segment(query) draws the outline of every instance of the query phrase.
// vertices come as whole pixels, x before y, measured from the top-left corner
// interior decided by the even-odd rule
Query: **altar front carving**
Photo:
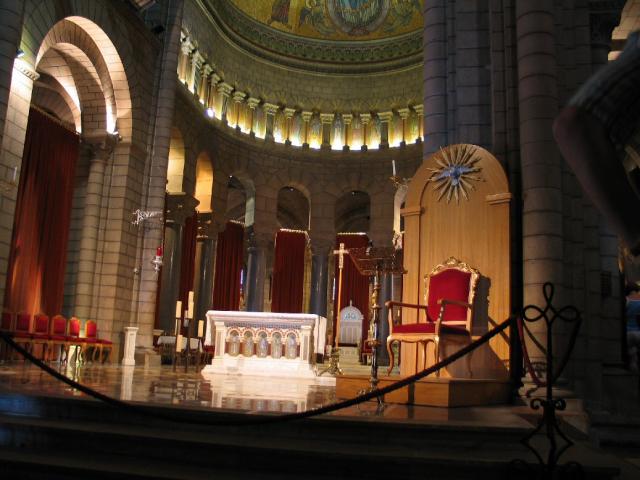
[[[215,345],[215,351],[212,363],[203,369],[203,373],[236,374],[260,376],[267,375],[274,376],[315,377],[314,365],[316,352],[320,353],[324,351],[326,328],[326,319],[317,315],[262,312],[208,311],[207,316],[208,326],[205,338],[205,345]]]

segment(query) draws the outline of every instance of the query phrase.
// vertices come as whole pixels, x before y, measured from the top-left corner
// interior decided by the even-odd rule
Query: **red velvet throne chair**
[[[404,342],[422,344],[426,360],[428,343],[434,343],[434,363],[439,362],[440,345],[445,342],[467,344],[471,342],[471,334],[474,300],[480,276],[478,271],[453,257],[451,257],[424,276],[425,286],[425,305],[389,301],[385,303],[388,309],[389,333],[387,340],[387,348],[390,360],[389,374],[394,366],[394,354],[391,347],[394,342]],[[468,372],[471,377],[471,354],[466,355]],[[418,352],[416,348],[416,363],[418,358]]]

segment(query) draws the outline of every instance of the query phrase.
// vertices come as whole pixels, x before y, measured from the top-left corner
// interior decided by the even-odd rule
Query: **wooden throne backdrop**
[[[405,222],[404,263],[403,302],[424,304],[424,276],[438,264],[453,256],[479,270],[482,275],[476,297],[476,306],[473,322],[473,335],[480,335],[510,316],[510,270],[509,205],[511,196],[506,175],[499,161],[485,149],[473,145],[459,144],[449,146],[433,154],[425,160],[410,182],[402,214]],[[472,358],[473,378],[504,378],[508,376],[509,344],[508,331],[503,335],[494,337],[489,347],[476,351]],[[454,194],[447,202],[447,194],[438,200],[441,190],[436,188],[462,171],[468,199],[459,191],[457,201]],[[404,343],[401,354],[401,375],[408,375],[416,372],[416,346]],[[441,376],[464,376],[463,360],[459,360],[446,370],[441,372]],[[407,310],[403,314],[403,321],[415,321],[416,316]],[[420,370],[423,364],[422,347],[419,348],[417,365]],[[442,351],[441,359],[459,347],[453,346]],[[462,161],[463,168],[454,171],[451,165]],[[428,359],[433,359],[433,351],[428,351]]]

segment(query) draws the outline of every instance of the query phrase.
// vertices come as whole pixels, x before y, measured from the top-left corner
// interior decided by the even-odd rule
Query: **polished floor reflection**
[[[175,372],[171,366],[150,368],[107,365],[79,365],[59,366],[52,364],[59,372],[76,381],[101,393],[121,400],[160,405],[170,405],[191,409],[219,409],[239,411],[247,413],[279,412],[283,413],[298,412],[321,407],[338,401],[335,387],[329,378],[311,380],[221,375],[204,375],[193,370],[186,372],[180,367]],[[375,402],[367,403],[334,412],[328,415],[341,418],[357,417],[369,421],[381,421],[476,426],[474,427],[527,428],[532,425],[519,414],[523,412],[519,407],[505,406],[448,409],[390,404],[380,413],[376,412]],[[85,394],[59,381],[47,373],[28,363],[15,362],[0,365],[0,391],[15,393],[61,397],[88,398]]]

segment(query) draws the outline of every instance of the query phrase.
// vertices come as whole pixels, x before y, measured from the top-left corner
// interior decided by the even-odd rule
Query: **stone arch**
[[[235,172],[229,175],[227,198],[227,210],[226,215],[228,220],[237,220],[243,222],[246,227],[253,225],[255,218],[255,207],[256,190],[253,181],[243,172]]]
[[[182,133],[177,127],[172,127],[171,134],[167,172],[167,183],[166,190],[171,193],[175,193],[183,191],[183,182],[186,156],[184,140]]]
[[[335,231],[338,233],[348,232],[352,233],[361,232],[369,232],[370,226],[370,219],[371,197],[367,192],[355,189],[345,192],[337,197],[335,205]]]
[[[198,156],[196,160],[196,177],[195,196],[199,202],[199,210],[202,212],[206,212],[211,211],[213,207],[212,204],[214,184],[214,172],[211,160],[207,152],[203,151]]]
[[[310,208],[310,204],[308,196],[301,190],[293,186],[285,186],[278,190],[277,205],[277,217],[280,228],[304,230],[309,230]]]

